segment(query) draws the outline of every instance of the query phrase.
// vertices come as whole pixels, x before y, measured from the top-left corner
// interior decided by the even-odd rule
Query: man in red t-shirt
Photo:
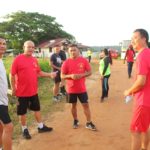
[[[40,110],[40,104],[37,92],[38,86],[38,76],[45,77],[52,77],[52,78],[56,76],[56,73],[48,73],[41,71],[37,60],[32,55],[34,51],[35,47],[34,43],[31,41],[27,41],[24,43],[23,50],[24,48],[24,53],[19,55],[14,59],[11,70],[11,84],[13,96],[14,95],[18,97],[17,113],[19,116],[20,121],[22,126],[23,136],[26,139],[31,139],[31,136],[27,128],[26,122],[26,118],[27,108],[28,108],[33,111],[34,111],[35,117],[38,123],[38,132],[40,133],[50,131],[52,131],[52,128],[45,125],[42,122]]]
[[[69,58],[65,61],[64,62],[61,69],[61,78],[66,80],[67,96],[67,98],[68,102],[72,104],[72,113],[74,120],[73,124],[73,128],[78,128],[79,120],[78,122],[77,111],[77,98],[79,99],[82,104],[86,118],[87,118],[86,128],[93,130],[96,130],[96,128],[94,124],[92,123],[91,118],[90,110],[88,102],[88,96],[86,91],[85,82],[85,77],[90,76],[91,74],[91,68],[87,60],[81,56],[80,57],[80,52],[76,45],[74,44],[72,44],[69,48],[69,50],[70,58]]]
[[[134,61],[135,53],[133,48],[132,45],[129,45],[129,47],[126,52],[124,60],[124,64],[126,59],[127,63],[128,69],[128,77],[131,78],[132,69]]]
[[[150,49],[148,48],[148,44],[149,36],[147,32],[143,29],[136,29],[133,34],[132,41],[133,48],[139,52],[139,53],[136,60],[136,79],[133,85],[127,90],[124,93],[125,96],[132,95],[134,94],[135,103],[133,115],[131,123],[132,143],[131,149],[134,150],[140,150],[140,148],[143,150],[147,150],[148,146],[149,138],[148,131],[150,123]]]

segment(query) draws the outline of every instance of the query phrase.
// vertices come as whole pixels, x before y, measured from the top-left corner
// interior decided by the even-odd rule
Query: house
[[[42,58],[46,57],[50,57],[52,53],[52,48],[56,45],[63,44],[61,43],[65,44],[64,43],[67,45],[72,43],[67,39],[63,38],[57,38],[59,39],[55,39],[44,42],[36,46],[37,47],[33,55],[36,57],[44,57]],[[77,44],[79,49],[80,49],[81,54],[85,57],[86,57],[86,52],[89,47],[89,46],[84,45],[80,43],[75,43]]]

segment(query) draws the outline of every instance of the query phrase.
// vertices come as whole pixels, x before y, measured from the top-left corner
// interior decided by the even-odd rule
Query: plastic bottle
[[[125,97],[125,103],[127,103],[131,101],[132,99],[132,97],[133,96],[129,95]]]

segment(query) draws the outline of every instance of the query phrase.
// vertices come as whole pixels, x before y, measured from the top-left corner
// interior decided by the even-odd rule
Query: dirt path
[[[98,72],[93,74],[87,81],[88,90],[92,115],[92,119],[96,126],[97,126],[98,130],[97,132],[90,131],[85,128],[85,123],[86,121],[80,104],[78,104],[78,113],[80,124],[79,129],[72,129],[72,117],[70,111],[70,105],[66,103],[64,111],[53,114],[53,121],[47,121],[46,124],[50,126],[54,127],[54,131],[50,133],[38,134],[35,128],[31,131],[32,136],[32,140],[27,141],[23,139],[19,140],[19,144],[14,144],[14,150],[130,150],[130,137],[129,128],[132,106],[132,102],[125,104],[124,102],[123,91],[132,84],[132,78],[130,81],[127,77],[126,69],[127,71],[126,65],[123,65],[121,61],[115,61],[112,67],[112,74],[110,78],[110,92],[108,100],[103,103],[100,103],[101,86],[100,85],[99,75]]]

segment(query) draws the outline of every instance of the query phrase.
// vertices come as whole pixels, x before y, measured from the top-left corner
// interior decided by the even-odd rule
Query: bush
[[[45,59],[40,59],[38,60],[41,70],[45,72],[50,72],[51,70],[51,68],[49,64],[49,61]]]

